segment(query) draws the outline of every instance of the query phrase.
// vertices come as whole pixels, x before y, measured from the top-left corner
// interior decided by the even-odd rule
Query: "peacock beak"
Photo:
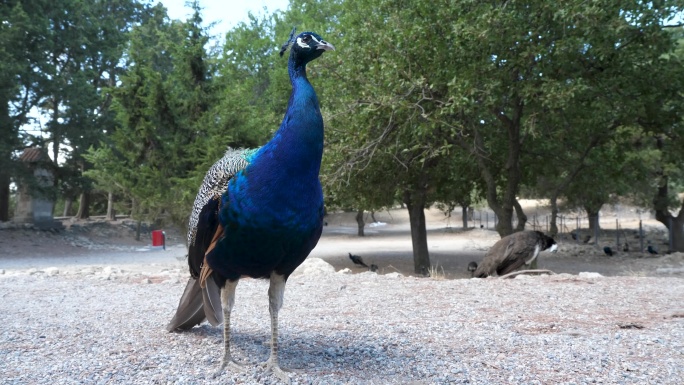
[[[319,42],[316,47],[317,50],[323,50],[327,51],[332,50],[334,51],[335,49],[333,45],[323,40]]]

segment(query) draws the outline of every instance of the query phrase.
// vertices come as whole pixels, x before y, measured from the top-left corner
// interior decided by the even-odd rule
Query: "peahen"
[[[525,265],[531,264],[537,257],[540,252],[548,249],[551,252],[556,252],[558,247],[554,239],[546,235],[539,231],[521,231],[509,235],[496,242],[485,255],[482,261],[473,272],[473,276],[479,278],[484,278],[495,275],[503,276]]]
[[[294,30],[280,52],[281,57],[290,46],[288,69],[292,90],[284,118],[279,129],[268,143],[256,150],[228,150],[224,156],[210,168],[195,200],[188,231],[188,260],[191,276],[180,301],[176,314],[167,327],[169,331],[189,329],[206,319],[214,326],[224,323],[224,353],[218,375],[228,366],[239,368],[230,353],[230,317],[238,280],[243,276],[271,279],[268,292],[271,321],[271,354],[265,365],[284,381],[289,383],[289,378],[278,365],[278,313],[282,305],[285,285],[289,276],[305,259],[317,243],[322,232],[324,209],[319,173],[323,149],[324,126],[316,93],[306,76],[306,64],[334,48],[314,32],[303,32],[296,36]]]

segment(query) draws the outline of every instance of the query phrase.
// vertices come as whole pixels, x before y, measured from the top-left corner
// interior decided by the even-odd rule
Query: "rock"
[[[391,272],[393,273],[389,273],[385,275],[384,276],[384,277],[389,278],[402,278],[403,276],[403,275],[397,272]]]
[[[153,282],[148,278],[144,278],[141,282],[141,283],[146,284],[150,284]]]
[[[121,270],[115,267],[109,266],[105,266],[107,267],[104,267],[101,273],[104,275],[108,275],[117,274],[121,273]]]
[[[350,274],[353,272],[348,268],[344,268],[337,272],[339,274]]]
[[[27,274],[32,275],[37,273],[39,271],[35,268],[31,268],[31,269],[26,270]]]
[[[94,270],[91,268],[85,268],[81,270],[80,269],[80,274],[86,275],[90,275],[94,274]]]
[[[58,268],[56,267],[49,267],[44,270],[44,274],[45,273],[49,276],[51,276],[58,275],[60,272]]]
[[[561,279],[568,279],[573,278],[573,275],[568,273],[560,273],[553,276],[552,277],[552,278]]]
[[[579,277],[584,278],[599,278],[603,277],[600,273],[594,272],[580,272],[578,275]]]
[[[292,276],[317,276],[336,273],[333,266],[319,258],[307,258],[292,274]]]

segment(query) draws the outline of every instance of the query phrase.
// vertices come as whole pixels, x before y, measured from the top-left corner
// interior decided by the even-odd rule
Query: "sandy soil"
[[[67,229],[60,232],[39,231],[27,229],[0,230],[0,270],[18,270],[36,268],[99,265],[123,265],[131,269],[168,263],[184,269],[184,235],[172,229],[167,229],[167,251],[150,250],[150,230],[143,232],[141,241],[134,241],[134,224],[128,220],[109,222],[103,220],[77,221],[64,221]],[[324,229],[323,235],[310,257],[320,258],[333,265],[337,271],[348,267],[357,274],[366,270],[352,264],[347,253],[361,256],[367,264],[377,264],[380,274],[396,272],[406,276],[414,274],[414,270],[410,232],[406,210],[395,209],[388,212],[375,213],[376,223],[367,223],[364,237],[358,237],[354,213],[336,213],[326,217],[328,225]],[[622,240],[631,243],[630,253],[619,251],[612,257],[605,256],[602,247],[609,244],[616,250],[614,236],[608,235],[598,245],[576,242],[567,233],[558,235],[559,251],[554,254],[543,252],[539,259],[539,267],[561,273],[597,272],[606,276],[634,275],[639,276],[684,276],[684,254],[654,255],[638,251],[639,242],[632,229],[622,229]],[[500,238],[493,229],[478,227],[462,230],[460,217],[446,218],[438,209],[427,210],[428,243],[433,274],[443,278],[470,278],[466,268],[469,262],[481,260],[489,247]],[[663,240],[664,227],[655,221],[644,221],[648,240],[662,250],[666,250]],[[609,216],[605,216],[606,228],[614,220]],[[630,222],[628,217],[622,223],[638,225],[638,221]]]
[[[466,263],[479,260],[499,236],[487,228],[462,231],[448,227],[441,212],[428,211],[429,243],[434,275],[430,278],[410,278],[413,271],[409,230],[404,211],[375,214],[382,223],[367,227],[367,237],[357,238],[353,213],[330,215],[319,245],[305,263],[288,281],[285,304],[281,312],[280,363],[294,370],[291,384],[680,384],[684,374],[684,259],[682,253],[651,257],[634,251],[607,258],[598,247],[559,237],[560,252],[540,254],[540,265],[562,274],[512,279],[443,279],[467,277]],[[168,249],[151,251],[148,232],[140,243],[133,240],[133,223],[91,221],[68,224],[69,229],[58,233],[22,229],[0,230],[0,325],[0,384],[124,383],[129,384],[273,384],[281,382],[258,364],[269,356],[267,282],[243,278],[238,286],[231,348],[235,358],[246,365],[243,370],[213,377],[223,347],[221,329],[204,324],[186,333],[168,333],[164,328],[176,307],[188,276],[182,234],[167,229]],[[353,266],[347,255],[351,252],[380,267],[379,275]],[[649,240],[660,247],[663,232],[650,223]]]

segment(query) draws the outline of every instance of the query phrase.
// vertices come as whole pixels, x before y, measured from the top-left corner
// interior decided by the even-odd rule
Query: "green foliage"
[[[322,177],[328,207],[378,210],[393,205],[397,199],[417,199],[424,206],[440,200],[450,208],[484,199],[506,222],[520,192],[564,199],[578,206],[597,206],[616,193],[650,203],[662,184],[669,186],[669,208],[676,207],[675,193],[682,185],[682,92],[684,68],[681,64],[684,33],[681,27],[665,28],[663,24],[684,9],[681,0],[652,3],[637,1],[541,1],[474,2],[470,0],[438,2],[387,0],[293,0],[287,11],[253,16],[226,33],[223,45],[215,47],[203,26],[197,2],[189,21],[169,21],[163,6],[144,6],[133,0],[120,2],[61,0],[9,3],[2,10],[0,30],[0,125],[12,128],[0,131],[0,165],[12,164],[12,151],[22,146],[17,128],[26,120],[25,111],[38,104],[47,118],[46,133],[68,162],[61,169],[61,194],[74,197],[94,180],[98,189],[117,192],[122,210],[132,210],[136,217],[184,223],[205,170],[229,147],[255,147],[263,144],[280,125],[290,88],[285,59],[277,54],[292,27],[319,32],[338,49],[310,66],[307,74],[317,90],[327,129]]]
[[[614,138],[623,127],[634,126],[649,131],[661,131],[676,122],[678,109],[664,101],[680,98],[681,65],[665,55],[674,49],[673,38],[661,25],[683,5],[675,1],[658,4],[572,1],[556,3],[542,1],[497,3],[458,1],[447,4],[385,0],[344,3],[344,12],[340,15],[341,45],[350,49],[338,52],[341,62],[337,71],[346,80],[332,85],[339,109],[330,121],[329,140],[335,159],[328,167],[331,181],[344,180],[334,191],[349,188],[356,190],[355,179],[363,185],[370,175],[384,174],[387,188],[412,190],[426,183],[429,191],[439,192],[439,200],[448,195],[449,184],[478,186],[491,207],[501,216],[511,212],[521,184],[535,185],[544,178],[550,189],[572,193],[566,189],[580,169],[584,176],[609,172],[605,167],[593,167],[594,174],[585,171],[590,164],[614,164],[607,146],[619,146]],[[452,195],[470,196],[461,192]]]
[[[32,49],[32,45],[40,31],[33,19],[41,16],[20,1],[5,1],[0,9],[0,54],[1,59],[0,64],[0,221],[8,221],[13,210],[13,204],[10,200],[10,181],[20,176],[20,168],[16,161],[15,154],[23,148],[22,138],[19,129],[27,120],[27,114],[36,103],[35,84],[37,75],[32,68],[35,64],[39,53]]]
[[[132,201],[131,212],[135,218],[155,220],[166,218],[179,224],[185,220],[201,177],[195,172],[198,159],[204,155],[203,144],[207,143],[206,126],[212,122],[208,112],[214,104],[213,81],[205,46],[208,41],[198,9],[188,22],[169,21],[164,8],[159,5],[150,9],[149,17],[138,27],[133,30],[127,52],[128,68],[121,76],[119,85],[109,90],[113,98],[112,108],[116,113],[117,127],[109,133],[105,146],[91,150],[87,158],[96,167],[87,174],[97,181],[101,189],[113,190],[127,198],[124,204]]]

